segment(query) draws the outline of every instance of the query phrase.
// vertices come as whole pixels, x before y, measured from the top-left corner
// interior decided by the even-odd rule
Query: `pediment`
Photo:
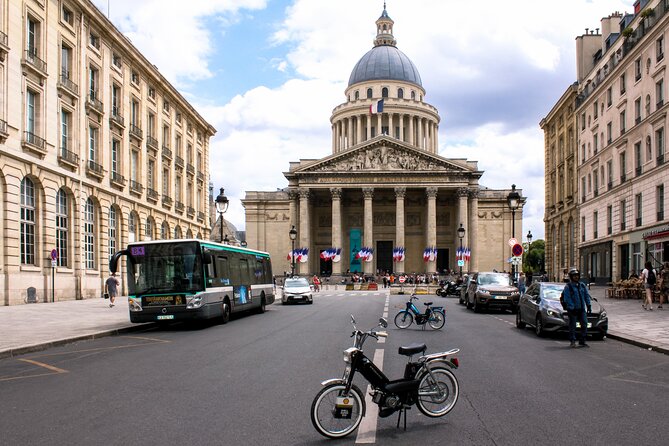
[[[476,170],[467,166],[437,155],[413,148],[411,146],[396,142],[389,138],[385,137],[346,151],[335,154],[293,171],[297,174],[318,173],[353,172],[357,171],[366,172],[374,171],[383,172],[396,172],[400,171],[413,172],[425,171],[436,172],[472,172]]]

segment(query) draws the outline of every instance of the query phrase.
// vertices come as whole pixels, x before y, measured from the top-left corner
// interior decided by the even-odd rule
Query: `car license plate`
[[[157,318],[157,320],[172,320],[174,319],[174,315],[158,315]]]
[[[592,323],[587,323],[587,328],[592,328]],[[576,325],[577,328],[580,328],[581,326],[580,322],[577,322]]]
[[[508,298],[505,296],[494,296],[494,299],[500,299],[504,300]]]

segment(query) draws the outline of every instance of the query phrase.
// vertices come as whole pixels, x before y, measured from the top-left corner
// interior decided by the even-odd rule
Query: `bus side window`
[[[230,280],[232,285],[240,285],[241,281],[240,263],[239,258],[235,255],[230,255]]]
[[[226,286],[230,284],[230,270],[229,265],[228,258],[223,256],[219,256],[216,258],[217,268],[217,282],[219,285]]]
[[[251,276],[249,273],[249,263],[247,259],[244,258],[240,259],[241,280],[242,280],[241,284],[247,285],[251,283]]]
[[[208,286],[212,286],[217,283],[217,278],[216,265],[213,261],[207,265],[206,274],[206,282]]]
[[[254,272],[255,278],[255,279],[254,283],[258,284],[263,283],[267,283],[267,277],[265,276],[264,265],[264,261],[261,259],[257,259],[256,262],[256,267]]]
[[[273,282],[272,271],[271,266],[271,262],[269,258],[267,258],[263,260],[264,272],[265,283],[269,283]]]

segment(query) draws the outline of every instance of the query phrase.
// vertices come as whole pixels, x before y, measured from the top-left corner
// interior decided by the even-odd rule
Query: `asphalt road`
[[[168,328],[94,340],[0,361],[0,443],[10,445],[256,445],[355,444],[357,433],[337,442],[323,438],[312,428],[308,411],[322,380],[340,377],[343,370],[342,351],[351,345],[349,314],[354,313],[360,328],[373,326],[382,314],[387,295],[382,292],[320,292],[313,305],[271,305],[265,314],[239,317],[226,324],[195,328],[177,324]],[[374,433],[376,444],[516,445],[521,444],[552,444],[661,445],[668,439],[669,357],[611,340],[591,343],[591,349],[569,349],[565,337],[538,338],[529,330],[516,330],[512,314],[475,314],[458,305],[456,298],[421,297],[447,305],[447,323],[443,330],[396,329],[391,322],[405,296],[390,296],[389,337],[384,345],[368,341],[365,351],[372,358],[376,349],[384,349],[383,370],[392,378],[402,375],[405,358],[396,354],[399,345],[425,341],[430,353],[460,347],[458,376],[461,392],[459,402],[448,416],[430,420],[415,408],[409,412],[407,430],[395,429],[396,417],[379,419]],[[366,382],[358,380],[359,387],[366,390]]]

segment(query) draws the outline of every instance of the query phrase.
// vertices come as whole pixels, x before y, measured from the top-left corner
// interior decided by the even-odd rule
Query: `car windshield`
[[[284,287],[287,288],[298,288],[309,287],[309,283],[306,279],[300,278],[302,279],[292,279],[286,280]]]
[[[549,300],[559,300],[561,294],[564,288],[564,285],[544,285],[542,288],[542,298]]]
[[[505,274],[487,274],[478,276],[478,285],[498,285],[507,286],[511,285],[510,277]]]

